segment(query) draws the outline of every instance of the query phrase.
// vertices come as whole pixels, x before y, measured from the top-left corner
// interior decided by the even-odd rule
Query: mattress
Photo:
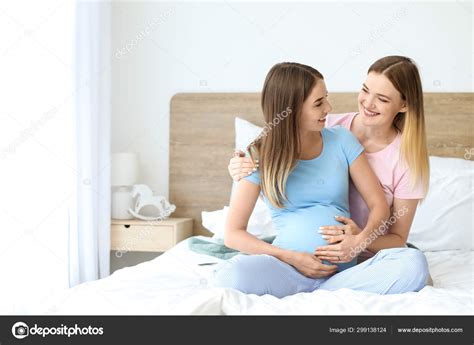
[[[247,314],[270,315],[293,314],[306,315],[474,315],[473,300],[474,285],[473,274],[474,269],[473,251],[447,251],[425,252],[435,286],[427,286],[418,292],[384,296],[371,293],[342,289],[335,291],[319,290],[309,293],[301,293],[280,299],[269,295],[262,296],[248,295],[232,289],[216,288],[210,285],[210,279],[214,265],[199,265],[205,263],[217,263],[222,261],[214,257],[196,253],[188,249],[189,238],[160,256],[148,262],[116,271],[109,277],[96,281],[84,283],[55,295],[41,305],[29,306],[28,310],[33,314],[79,315],[84,314],[119,315],[190,315],[209,314],[216,315],[227,314],[234,315]]]

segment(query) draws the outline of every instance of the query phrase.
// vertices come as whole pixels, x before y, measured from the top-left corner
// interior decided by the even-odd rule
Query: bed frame
[[[227,166],[233,152],[235,139],[234,128],[234,118],[237,116],[262,126],[263,120],[261,113],[259,93],[178,93],[171,99],[170,136],[170,160],[169,191],[170,201],[178,207],[172,216],[179,217],[192,217],[194,221],[194,235],[212,235],[202,226],[201,212],[221,209],[229,203],[232,180],[228,174]],[[474,132],[473,93],[425,93],[425,109],[429,154],[439,156],[465,158],[467,152],[472,152],[470,160],[474,160]],[[334,108],[332,113],[357,111],[357,93],[331,93],[331,102]]]

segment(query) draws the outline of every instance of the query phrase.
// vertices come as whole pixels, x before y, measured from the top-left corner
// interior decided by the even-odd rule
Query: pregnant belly
[[[291,212],[285,212],[272,219],[278,231],[278,235],[272,244],[285,249],[301,252],[306,252],[313,253],[316,248],[328,244],[322,237],[318,231],[320,226],[335,225],[342,225],[334,217],[338,215],[349,217],[349,214],[331,206],[323,205],[316,205],[311,207],[298,209]]]

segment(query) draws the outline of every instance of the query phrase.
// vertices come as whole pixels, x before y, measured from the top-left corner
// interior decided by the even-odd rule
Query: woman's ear
[[[402,104],[402,108],[398,111],[404,113],[408,111],[408,108],[406,104],[404,104],[406,103]]]

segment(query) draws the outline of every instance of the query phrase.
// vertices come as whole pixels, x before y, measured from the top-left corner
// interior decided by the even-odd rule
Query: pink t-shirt
[[[389,207],[392,208],[394,198],[405,199],[422,199],[424,196],[423,186],[420,182],[413,187],[410,186],[410,175],[408,166],[400,158],[401,134],[398,134],[394,140],[382,150],[371,153],[364,152],[371,167],[381,183]],[[362,229],[366,226],[369,212],[369,210],[364,200],[351,181],[349,188],[349,200],[351,217],[358,226]],[[326,126],[331,127],[339,125],[350,130],[352,121],[358,113],[348,113],[346,114],[331,114],[327,116]]]

